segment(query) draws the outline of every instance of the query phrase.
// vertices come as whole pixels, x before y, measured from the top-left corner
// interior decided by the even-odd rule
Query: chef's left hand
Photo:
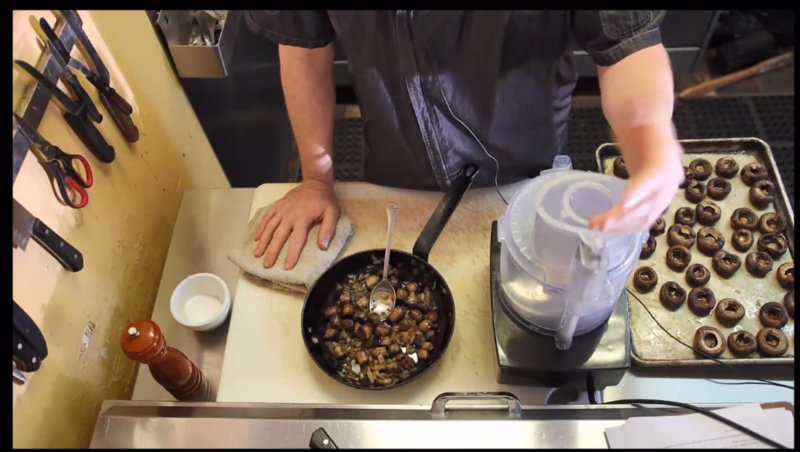
[[[684,174],[682,162],[683,148],[678,142],[673,130],[672,136],[646,140],[646,149],[639,150],[622,148],[622,153],[629,175],[628,183],[619,203],[607,211],[590,218],[589,228],[603,232],[624,233],[647,231],[668,207],[684,178]]]

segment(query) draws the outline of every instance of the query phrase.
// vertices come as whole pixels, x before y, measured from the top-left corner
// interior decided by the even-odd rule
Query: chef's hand
[[[316,244],[323,250],[327,249],[334,234],[339,215],[339,208],[331,183],[308,180],[295,187],[269,209],[262,218],[255,235],[255,239],[258,243],[254,255],[258,257],[264,256],[263,266],[268,268],[274,265],[283,246],[289,239],[289,248],[284,265],[287,270],[294,268],[307,239],[309,229],[316,223],[321,221]]]
[[[591,218],[589,224],[590,229],[606,232],[628,233],[648,230],[670,205],[674,196],[685,177],[682,162],[683,149],[675,137],[673,128],[673,136],[652,141],[646,150],[622,149],[623,156],[629,175],[628,183],[619,204],[606,211]]]

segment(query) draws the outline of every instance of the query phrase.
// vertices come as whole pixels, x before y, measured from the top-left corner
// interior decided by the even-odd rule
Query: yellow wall
[[[13,446],[18,447],[87,447],[102,400],[130,398],[136,367],[119,349],[119,335],[128,321],[150,316],[183,190],[187,188],[217,188],[230,186],[175,75],[144,11],[79,11],[85,30],[109,70],[113,87],[134,107],[133,119],[140,131],[140,140],[132,145],[124,141],[91,85],[85,86],[105,119],[97,127],[116,151],[116,161],[103,165],[86,149],[69,128],[51,100],[38,131],[65,151],[85,156],[92,166],[95,182],[89,190],[89,205],[77,211],[57,203],[45,174],[30,151],[14,184],[13,195],[17,200],[82,252],[86,266],[78,273],[67,272],[32,239],[25,250],[13,249],[13,297],[41,328],[50,352],[38,372],[27,374],[29,381],[23,386],[14,385],[13,420]],[[41,68],[39,43],[28,22],[29,14],[47,18],[51,25],[56,21],[50,11],[14,11],[13,16],[13,56]],[[34,83],[27,75],[12,69],[13,109],[19,114]],[[83,56],[74,48],[73,57],[85,62]]]

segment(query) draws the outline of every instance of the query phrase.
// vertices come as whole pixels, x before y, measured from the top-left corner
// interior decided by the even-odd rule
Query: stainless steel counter
[[[186,190],[179,211],[151,319],[161,326],[168,343],[182,351],[203,370],[215,390],[219,379],[225,349],[228,321],[213,332],[197,333],[183,327],[173,320],[169,311],[169,298],[174,287],[185,277],[196,272],[211,272],[219,275],[227,282],[233,298],[240,271],[227,257],[227,252],[244,231],[254,189],[217,189],[213,190]],[[741,403],[786,401],[793,400],[794,393],[787,389],[763,385],[731,385],[712,382],[706,378],[724,379],[743,378],[720,366],[715,368],[697,369],[646,369],[633,367],[617,386],[607,388],[602,395],[603,400],[608,401],[626,398],[649,398],[675,400],[691,403]],[[140,366],[132,397],[135,401],[174,401],[175,399],[154,380],[145,366]],[[793,385],[794,379],[793,367],[786,366],[779,368],[748,368],[743,370],[751,375],[774,380]],[[542,391],[542,404],[569,401],[587,403],[586,393],[556,397],[547,391]],[[450,369],[455,373],[462,370]]]
[[[505,396],[505,404],[483,404],[482,394],[472,394],[465,404],[454,404],[459,394],[442,394],[430,405],[339,405],[289,404],[135,402],[129,401],[106,401],[101,408],[101,413],[90,448],[309,448],[313,435],[317,448],[529,448],[607,448],[605,429],[623,424],[629,417],[683,414],[688,410],[650,405],[629,405],[521,406],[518,400]],[[726,405],[704,405],[710,409]],[[794,407],[782,405],[792,412]]]
[[[229,319],[212,332],[195,332],[177,323],[171,315],[169,305],[172,291],[183,279],[192,274],[202,272],[214,273],[222,278],[228,287],[233,301],[241,270],[227,258],[227,253],[244,232],[248,218],[250,205],[255,189],[193,189],[184,191],[154,306],[151,319],[160,326],[168,344],[186,354],[203,372],[210,381],[214,395],[219,382],[228,330]],[[146,366],[140,364],[131,400],[174,401],[174,397],[155,381]]]

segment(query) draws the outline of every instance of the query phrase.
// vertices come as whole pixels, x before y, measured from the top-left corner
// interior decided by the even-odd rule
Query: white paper
[[[629,419],[623,425],[606,429],[606,437],[610,448],[768,448],[769,446],[734,428],[699,413],[686,415],[670,416],[635,417]],[[789,448],[794,448],[794,418],[792,413],[781,407],[765,410],[758,404],[750,404],[714,410],[717,414],[742,425]]]

